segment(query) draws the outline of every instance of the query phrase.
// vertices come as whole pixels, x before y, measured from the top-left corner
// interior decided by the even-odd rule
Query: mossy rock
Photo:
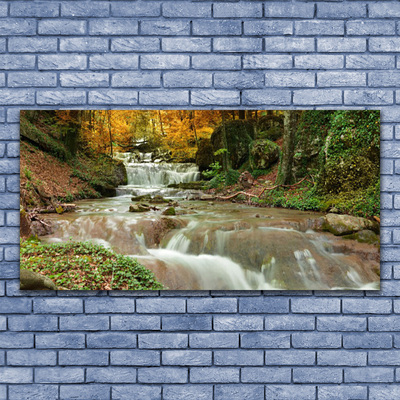
[[[176,212],[174,207],[169,207],[165,209],[162,213],[162,215],[171,216],[176,215]]]
[[[361,243],[364,243],[377,245],[381,242],[380,241],[379,235],[378,235],[374,232],[370,230],[362,230],[360,231],[350,235],[346,235],[342,238],[355,240]]]
[[[267,169],[270,166],[279,160],[280,150],[279,146],[275,143],[269,140],[265,139],[260,139],[252,142],[249,149],[250,155],[250,165],[253,170]]]
[[[169,201],[169,200],[162,198],[164,197],[160,195],[156,195],[148,201],[153,204],[155,204],[168,203]]]
[[[57,290],[57,287],[51,279],[39,273],[24,269],[20,269],[20,290]]]
[[[213,153],[214,153],[212,144],[210,139],[202,139],[199,143],[197,153],[196,151],[195,162],[196,164],[199,168],[200,172],[202,172],[208,169],[210,164],[214,163],[214,158]]]
[[[336,236],[342,236],[349,235],[365,230],[371,230],[376,232],[379,228],[379,224],[365,218],[360,217],[356,217],[348,215],[344,215],[329,213],[324,217],[324,221],[322,225],[322,229],[330,232]]]
[[[64,209],[62,206],[57,206],[55,209],[57,213],[57,214],[61,214],[64,213],[65,210]]]
[[[140,203],[136,203],[138,204],[134,204],[130,205],[129,210],[129,212],[145,212],[150,211],[150,207],[148,204]]]
[[[269,139],[267,140],[275,141],[283,137],[283,127],[280,127],[276,126],[264,131],[262,131],[257,134],[257,139]]]

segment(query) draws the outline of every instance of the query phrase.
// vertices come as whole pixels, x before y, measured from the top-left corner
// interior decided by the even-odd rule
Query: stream
[[[72,240],[85,241],[89,240],[133,257],[155,273],[157,279],[169,289],[178,290],[342,290],[379,290],[379,251],[372,245],[338,238],[328,233],[317,232],[318,222],[322,214],[318,213],[274,208],[260,208],[238,203],[185,200],[189,191],[168,188],[167,184],[199,180],[200,175],[196,165],[152,162],[150,153],[142,155],[140,162],[134,161],[130,153],[119,154],[127,169],[128,185],[117,188],[117,197],[78,201],[76,212],[49,215],[54,227],[54,234],[40,238],[48,243]],[[140,213],[128,212],[132,195],[139,196],[145,194],[159,194],[178,203],[176,216],[165,216],[160,214],[167,204],[154,204],[159,210]]]

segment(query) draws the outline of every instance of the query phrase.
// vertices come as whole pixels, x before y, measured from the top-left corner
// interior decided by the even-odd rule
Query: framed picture
[[[31,110],[21,112],[20,208],[21,212],[21,289],[28,290],[350,290],[378,290],[380,286],[379,234],[380,222],[380,111],[348,110],[303,111],[277,110]]]

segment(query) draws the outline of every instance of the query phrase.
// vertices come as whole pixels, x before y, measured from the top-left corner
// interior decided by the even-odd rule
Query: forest
[[[112,244],[109,250],[80,238],[76,246],[62,238],[54,239],[54,234],[60,221],[79,214],[81,205],[90,199],[123,199],[129,202],[123,218],[144,218],[133,213],[151,211],[167,226],[165,237],[180,225],[187,226],[178,218],[185,213],[190,199],[210,206],[226,203],[254,209],[259,219],[260,210],[287,209],[320,213],[311,224],[312,229],[375,246],[379,250],[380,192],[380,111],[348,110],[310,110],[304,111],[244,110],[34,110],[21,112],[21,269],[44,275],[59,287],[71,289],[158,289],[171,287],[157,280],[160,267],[147,269],[135,258],[118,255],[105,257],[104,252],[118,250],[118,246]],[[50,265],[55,256],[64,255],[69,265],[72,253],[81,261],[82,254],[93,252],[93,259],[74,267],[75,278],[66,278],[59,268]],[[98,268],[106,259],[117,260],[140,272],[117,277],[110,273],[115,267],[106,266],[102,273]],[[146,251],[153,240],[155,248],[162,247],[162,239],[146,238],[154,233],[144,233]],[[153,196],[160,198],[169,211],[156,204]],[[53,236],[54,241],[49,244],[41,239]],[[44,280],[39,276],[30,275],[31,281]],[[47,263],[40,258],[45,252],[49,253]],[[92,272],[94,264],[97,270],[96,280]],[[143,180],[145,174],[150,174],[148,182]],[[125,254],[139,254],[135,252],[121,251]]]

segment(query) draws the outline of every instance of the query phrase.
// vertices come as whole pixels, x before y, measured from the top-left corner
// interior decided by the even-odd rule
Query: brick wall
[[[400,290],[400,213],[400,110],[399,29],[400,3],[396,1],[216,1],[1,1],[0,11],[0,399],[263,399],[355,399],[386,400],[400,398]],[[381,268],[382,290],[378,292],[146,292],[19,292],[19,282],[19,125],[19,110],[30,108],[169,108],[365,108],[382,110],[382,229]]]

